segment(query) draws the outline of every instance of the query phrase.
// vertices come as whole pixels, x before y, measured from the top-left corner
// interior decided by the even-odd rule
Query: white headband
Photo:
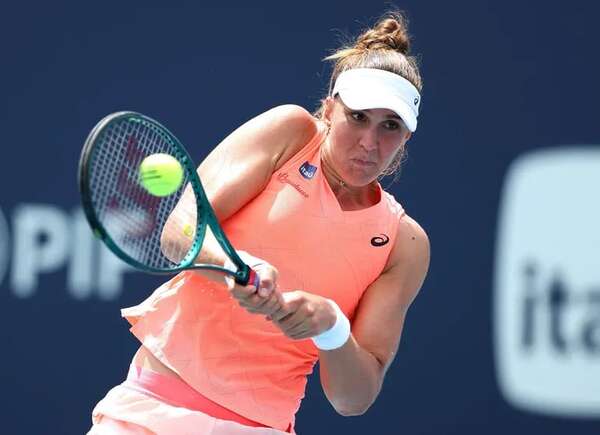
[[[339,94],[344,104],[354,110],[362,110],[380,108],[392,110],[402,119],[411,132],[416,131],[418,112],[420,101],[420,95],[416,87],[406,79],[397,74],[384,70],[368,68],[358,68],[344,71],[338,76],[333,89],[332,96]]]

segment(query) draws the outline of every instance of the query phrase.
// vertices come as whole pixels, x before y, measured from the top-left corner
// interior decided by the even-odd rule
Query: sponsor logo
[[[314,176],[318,168],[317,167],[312,165],[307,161],[300,166],[299,171],[302,176],[306,179],[312,179]]]
[[[287,173],[279,173],[277,177],[278,181],[284,183],[288,184],[291,186],[302,195],[306,198],[310,197],[309,196],[308,193],[304,190],[300,184],[296,183],[289,179],[289,174]]]
[[[387,244],[389,242],[389,238],[388,236],[384,234],[380,234],[379,236],[372,237],[370,242],[372,246],[377,247],[383,246]]]
[[[76,300],[95,298],[108,301],[117,299],[122,292],[125,274],[135,271],[109,251],[100,240],[94,238],[83,212],[79,206],[70,212],[53,204],[45,204],[21,203],[5,216],[0,210],[0,287],[6,287],[12,296],[21,299],[33,298],[44,289],[46,276],[62,271],[66,273],[64,287],[68,296]]]
[[[512,405],[522,410],[563,417],[600,418],[600,202],[597,195],[600,182],[600,149],[571,147],[567,149],[544,150],[522,156],[513,163],[506,177],[499,216],[494,284],[494,349],[498,382],[504,398]]]
[[[416,106],[418,104],[419,100],[418,96],[417,98],[416,96],[414,100],[414,105]]]

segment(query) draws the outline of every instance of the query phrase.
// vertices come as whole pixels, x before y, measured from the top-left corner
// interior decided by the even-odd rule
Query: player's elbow
[[[178,263],[182,259],[176,257],[176,251],[174,248],[175,244],[173,242],[166,239],[161,239],[161,244],[160,246],[162,255],[168,259],[170,261],[174,263]]]
[[[328,400],[337,413],[343,416],[357,416],[365,414],[376,400],[379,394],[381,387],[381,382],[371,378],[369,382],[365,382],[363,377],[363,381],[352,385],[348,382],[344,382],[335,388],[330,384],[324,385],[324,391]]]
[[[353,404],[355,405],[338,406],[334,405],[334,409],[335,409],[337,413],[345,417],[359,416],[365,414],[369,408],[370,408],[371,404]]]
[[[353,397],[352,396],[348,396],[337,398],[329,398],[330,403],[338,414],[346,417],[364,415],[374,402],[376,398],[369,394],[361,394]]]
[[[364,408],[366,409],[357,409],[353,410],[349,409],[336,409],[337,413],[342,416],[346,417],[359,416],[364,414],[368,408]]]
[[[171,223],[167,223],[161,235],[160,244],[161,252],[166,258],[174,263],[180,263],[187,252],[190,246],[184,246],[184,244],[181,236],[175,237],[176,231],[174,231]]]

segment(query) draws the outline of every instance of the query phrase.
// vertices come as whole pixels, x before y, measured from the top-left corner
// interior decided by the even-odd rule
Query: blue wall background
[[[275,105],[292,102],[314,110],[327,87],[328,69],[320,60],[339,45],[340,33],[356,34],[386,9],[387,3],[350,0],[343,2],[68,2],[11,3],[3,6],[0,16],[0,125],[1,129],[0,212],[0,373],[3,434],[82,434],[89,428],[92,405],[123,378],[136,345],[117,309],[142,301],[162,278],[100,267],[100,254],[78,228],[76,170],[80,149],[89,129],[105,114],[122,109],[138,110],[160,120],[179,136],[198,161],[238,124]],[[582,1],[431,2],[405,1],[398,5],[409,13],[415,52],[421,54],[424,92],[418,132],[412,138],[401,178],[389,189],[428,232],[433,245],[431,269],[423,290],[409,313],[401,347],[378,402],[363,417],[338,417],[322,395],[317,376],[312,377],[296,426],[300,434],[359,433],[398,434],[504,434],[508,431],[533,434],[598,433],[600,419],[553,416],[516,409],[503,398],[498,385],[493,351],[492,292],[497,215],[504,177],[511,162],[526,151],[566,145],[600,143],[598,115],[600,64],[598,57],[600,4]],[[55,265],[32,253],[33,260],[47,264],[38,272],[28,272],[27,255],[17,248],[38,220],[62,222],[63,231],[37,234],[31,243],[40,248],[61,238],[65,243]],[[92,251],[90,274],[86,275],[76,261]],[[122,284],[97,283],[123,276]],[[38,279],[27,287],[27,275]]]

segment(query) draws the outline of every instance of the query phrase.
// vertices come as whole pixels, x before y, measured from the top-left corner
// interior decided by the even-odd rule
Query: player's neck
[[[358,210],[370,207],[379,201],[380,192],[376,181],[365,186],[353,186],[342,179],[326,160],[322,158],[322,171],[332,191],[336,197],[342,209],[346,211],[353,210]]]

